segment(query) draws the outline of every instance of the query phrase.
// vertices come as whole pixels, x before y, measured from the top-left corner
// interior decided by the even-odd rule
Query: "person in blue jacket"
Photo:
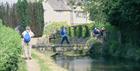
[[[65,40],[66,40],[67,44],[71,43],[69,42],[67,32],[65,27],[63,26],[62,25],[60,32],[61,37],[62,37],[61,43],[62,45]]]

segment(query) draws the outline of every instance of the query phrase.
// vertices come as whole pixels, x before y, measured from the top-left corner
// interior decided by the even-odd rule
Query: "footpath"
[[[27,65],[27,70],[30,71],[40,71],[40,67],[36,61],[37,60],[32,59],[30,60],[25,60]]]

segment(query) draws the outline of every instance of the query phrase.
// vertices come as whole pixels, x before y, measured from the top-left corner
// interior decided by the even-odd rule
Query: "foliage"
[[[20,33],[22,33],[25,29],[26,26],[29,25],[34,33],[35,33],[35,36],[41,36],[43,34],[44,24],[44,16],[43,12],[44,12],[42,4],[42,2],[43,1],[39,0],[32,2],[28,1],[27,3],[27,0],[18,0],[18,2],[12,5],[11,5],[8,3],[0,3],[0,17],[3,21],[3,24],[9,27],[14,28],[18,26],[19,28]]]
[[[89,55],[92,57],[100,55],[105,56],[111,56],[121,58],[132,59],[130,60],[140,61],[140,48],[137,47],[137,45],[133,45],[131,42],[126,44],[127,45],[123,45],[123,43],[121,43],[121,37],[119,29],[111,25],[106,23],[104,26],[106,29],[106,34],[105,41],[104,43],[100,43],[99,41],[94,39],[94,38],[89,39],[87,42],[88,46],[89,44],[91,48],[89,51]]]
[[[0,3],[0,17],[3,21],[3,24],[7,26],[14,27],[17,23],[17,19],[16,8],[15,4],[13,5],[9,5],[9,3],[7,2],[5,3]]]
[[[41,1],[37,2],[31,3],[27,3],[29,4],[28,8],[29,10],[29,14],[31,22],[30,25],[32,29],[36,36],[42,36],[44,28],[44,13],[43,6]]]
[[[128,43],[130,42],[131,43],[134,45],[138,45],[136,46],[139,47],[140,42],[139,38],[140,40],[140,33],[139,35],[140,31],[139,27],[140,25],[140,20],[137,19],[140,19],[140,9],[139,11],[140,7],[139,9],[140,3],[140,1],[134,0],[119,0],[115,2],[114,0],[114,5],[112,6],[113,5],[108,5],[111,6],[111,9],[107,9],[108,21],[113,25],[117,27],[118,27],[121,32],[122,38],[122,42],[127,44]]]
[[[34,59],[36,60],[39,65],[40,69],[40,71],[51,71],[50,67],[49,69],[47,64],[46,66],[45,60],[42,59],[38,57],[39,56],[34,53],[32,54]]]
[[[83,25],[78,25],[69,27],[70,29],[70,30],[68,29],[69,32],[71,30],[71,33],[69,33],[70,38],[71,37],[75,37],[82,38],[80,37],[84,38],[89,37],[91,32],[93,28],[93,24],[87,24]]]
[[[55,63],[52,59],[52,57],[56,54],[49,51],[42,53],[36,50],[33,50],[33,57],[36,61],[37,59],[38,64],[39,62],[40,67],[40,71],[57,71],[55,70],[62,71],[67,71],[67,70],[55,64]]]
[[[82,43],[86,42],[88,38],[93,37],[92,34],[92,30],[93,32],[94,27],[96,27],[100,29],[106,25],[102,25],[102,24],[97,22],[97,23],[83,24],[81,25],[67,26],[67,29],[70,42],[73,43],[77,42],[78,43]],[[61,38],[60,37],[60,33],[59,32],[54,35],[56,35],[56,39],[52,42],[55,43],[60,42]],[[46,28],[49,28],[50,27],[51,29],[50,25],[49,27]]]
[[[62,23],[56,23],[48,24],[45,29],[45,35],[50,36],[54,34],[55,35],[55,39],[51,41],[53,42],[51,43],[56,43],[60,42],[61,38],[60,39],[60,34],[59,29],[60,31],[61,26],[66,25],[68,26],[65,26],[67,29],[69,39],[71,43],[75,43],[76,42],[80,43],[81,41],[81,43],[86,42],[86,41],[90,36],[93,29],[94,24],[90,24],[78,25],[73,25],[75,26],[68,25],[64,22]],[[52,29],[53,28],[55,29]]]
[[[21,50],[21,42],[20,44],[21,41],[20,36],[17,34],[19,33],[17,33],[13,30],[9,28],[2,25],[1,24],[0,22],[0,34],[1,32],[0,37],[0,71],[16,71],[18,68],[18,63],[20,58]]]
[[[140,22],[140,9],[140,1],[138,0],[87,0],[85,6],[86,10],[90,13],[90,18],[96,22],[106,23],[107,22],[112,25],[108,25],[108,27],[104,26],[109,29],[107,32],[107,39],[105,43],[104,53],[111,56],[115,56],[119,57],[128,58],[136,60],[140,60],[139,56],[140,36],[140,28],[139,30]]]
[[[80,38],[82,34],[83,33],[79,33],[84,31],[83,30],[82,26],[79,26],[78,29],[77,33],[78,32],[79,32],[77,36]]]
[[[92,57],[101,55],[102,54],[102,50],[103,46],[102,48],[102,43],[94,38],[90,38],[89,41],[88,39],[86,43],[89,47],[90,45],[90,48],[87,54]]]
[[[104,12],[103,12],[105,8],[105,4],[104,3],[108,0],[87,0],[85,4],[85,10],[89,12],[90,14],[90,19],[95,21],[98,22],[106,22],[106,16]]]
[[[24,30],[26,26],[28,25],[31,26],[32,29],[36,36],[41,36],[43,34],[44,20],[44,16],[43,12],[45,12],[43,10],[42,1],[35,2],[31,3],[26,1],[28,0],[21,0],[23,1],[19,0],[18,0],[17,5],[17,10],[20,23],[21,27],[23,27],[24,29],[20,30],[23,31]]]
[[[68,29],[68,34],[71,38],[72,36],[72,31],[70,27]]]
[[[27,0],[18,0],[17,5],[17,11],[19,18],[21,24],[20,25],[25,29],[26,26],[30,24],[30,20],[28,10],[29,12],[28,8],[28,4]],[[23,31],[23,30],[22,29],[22,31]]]
[[[88,26],[85,26],[86,31],[85,32],[85,36],[83,37],[89,37],[90,35],[90,30]],[[79,33],[80,33],[80,32],[79,31]]]
[[[107,56],[108,53],[108,55],[113,53],[110,52],[110,54],[108,50],[111,50],[111,47],[115,48],[116,46],[117,48],[118,43],[115,44],[115,43],[118,39],[117,38],[117,32],[116,34],[117,30],[113,28],[116,28],[107,23],[103,24],[100,22],[98,22],[94,24],[94,27],[101,29],[103,26],[105,28],[106,32],[105,33],[107,37],[104,37],[105,40],[98,40],[93,37],[89,38],[86,43],[86,44],[90,46],[90,49],[88,53],[91,57],[98,56]]]
[[[74,35],[76,38],[77,34],[77,27],[72,28],[74,29]]]
[[[26,63],[24,59],[20,59],[18,65],[18,70],[16,71],[28,71],[27,68]]]
[[[137,19],[140,19],[140,11],[139,9],[140,1],[134,0],[88,0],[86,4],[87,10],[91,13],[90,16],[93,17],[94,17],[94,19],[90,18],[93,20],[97,21],[102,22],[108,22],[112,25],[116,27],[120,30],[121,34],[121,41],[122,43],[126,43],[126,45],[130,42],[134,44],[132,45],[137,45],[138,48],[140,43],[139,36],[140,36],[139,31],[140,21]],[[98,20],[98,15],[101,18],[99,19]],[[105,20],[103,21],[100,20],[103,19],[105,18]],[[97,11],[101,10],[100,11],[100,12]],[[96,19],[97,17],[97,20]]]
[[[65,22],[54,22],[49,24],[45,27],[44,32],[44,34],[47,36],[49,36],[53,34],[57,34],[55,33],[59,34],[59,32],[62,26],[63,26],[67,27],[71,25],[69,24],[68,24]]]
[[[71,5],[69,6],[73,7],[76,6],[74,7],[78,6],[82,6],[83,4],[83,2],[82,1],[74,0],[68,0],[67,3],[68,1],[68,5]]]
[[[0,18],[0,27],[2,24],[2,20]]]

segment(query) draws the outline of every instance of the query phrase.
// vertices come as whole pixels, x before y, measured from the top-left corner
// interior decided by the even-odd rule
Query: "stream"
[[[57,64],[66,69],[68,69],[68,71],[140,71],[140,64],[135,62],[118,59],[112,58],[107,58],[101,57],[97,58],[93,58],[86,56],[80,56],[76,57],[61,55],[57,55],[53,57],[54,60],[56,64]]]

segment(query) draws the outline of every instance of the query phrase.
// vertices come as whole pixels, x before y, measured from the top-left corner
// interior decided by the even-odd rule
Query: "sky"
[[[6,3],[4,2],[7,2],[11,4],[16,3],[18,1],[16,0],[0,0],[0,4],[2,2]]]

